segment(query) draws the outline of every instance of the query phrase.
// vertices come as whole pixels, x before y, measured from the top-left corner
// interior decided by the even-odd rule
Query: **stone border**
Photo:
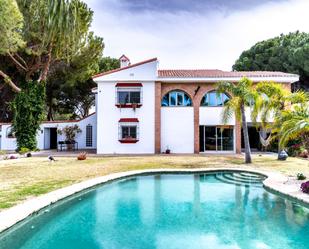
[[[288,178],[279,173],[243,168],[209,168],[187,169],[175,169],[163,168],[161,169],[157,169],[139,170],[116,173],[110,174],[105,176],[99,177],[56,190],[33,199],[24,202],[4,211],[0,212],[0,233],[8,229],[27,218],[35,214],[42,209],[58,201],[62,200],[75,194],[92,188],[102,184],[128,177],[142,175],[146,175],[163,173],[200,173],[205,172],[240,171],[259,174],[267,177],[263,184],[267,190],[284,196],[294,201],[302,203],[304,205],[309,207],[309,195],[302,193],[295,185],[286,185]]]

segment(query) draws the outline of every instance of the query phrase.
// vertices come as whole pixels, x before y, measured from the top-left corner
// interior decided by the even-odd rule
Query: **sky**
[[[160,69],[186,68],[231,70],[235,61],[243,51],[248,49],[259,41],[298,30],[300,31],[309,32],[309,0],[172,0],[84,0],[94,12],[94,20],[91,28],[95,34],[104,38],[105,46],[104,55],[118,58],[123,54],[130,58],[132,64],[156,56],[159,60]]]

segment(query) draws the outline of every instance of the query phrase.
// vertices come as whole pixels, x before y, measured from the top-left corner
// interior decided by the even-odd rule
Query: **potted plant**
[[[77,159],[78,160],[86,160],[87,158],[87,152],[82,152],[78,154]]]
[[[82,131],[77,124],[72,126],[65,126],[64,128],[60,129],[57,130],[57,131],[59,135],[64,135],[65,137],[65,143],[67,144],[67,148],[68,150],[72,150],[72,147],[75,142],[75,139],[78,133],[81,133]]]
[[[172,153],[171,152],[171,151],[167,145],[167,147],[165,153],[168,154]]]

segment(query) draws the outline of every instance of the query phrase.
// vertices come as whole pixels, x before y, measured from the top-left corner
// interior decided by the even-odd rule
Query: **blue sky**
[[[104,55],[118,58],[123,54],[127,55],[133,63],[153,57],[158,57],[160,61],[160,68],[204,68],[229,70],[242,51],[249,48],[258,41],[266,39],[285,33],[298,30],[309,32],[309,17],[307,13],[309,9],[309,0],[190,0],[84,0],[94,11],[94,19],[92,27],[96,34],[103,37],[106,45]]]

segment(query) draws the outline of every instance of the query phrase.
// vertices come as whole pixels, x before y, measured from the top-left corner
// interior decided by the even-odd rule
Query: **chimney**
[[[131,64],[129,58],[124,55],[123,55],[119,58],[120,62],[120,68],[126,67],[130,65]]]

